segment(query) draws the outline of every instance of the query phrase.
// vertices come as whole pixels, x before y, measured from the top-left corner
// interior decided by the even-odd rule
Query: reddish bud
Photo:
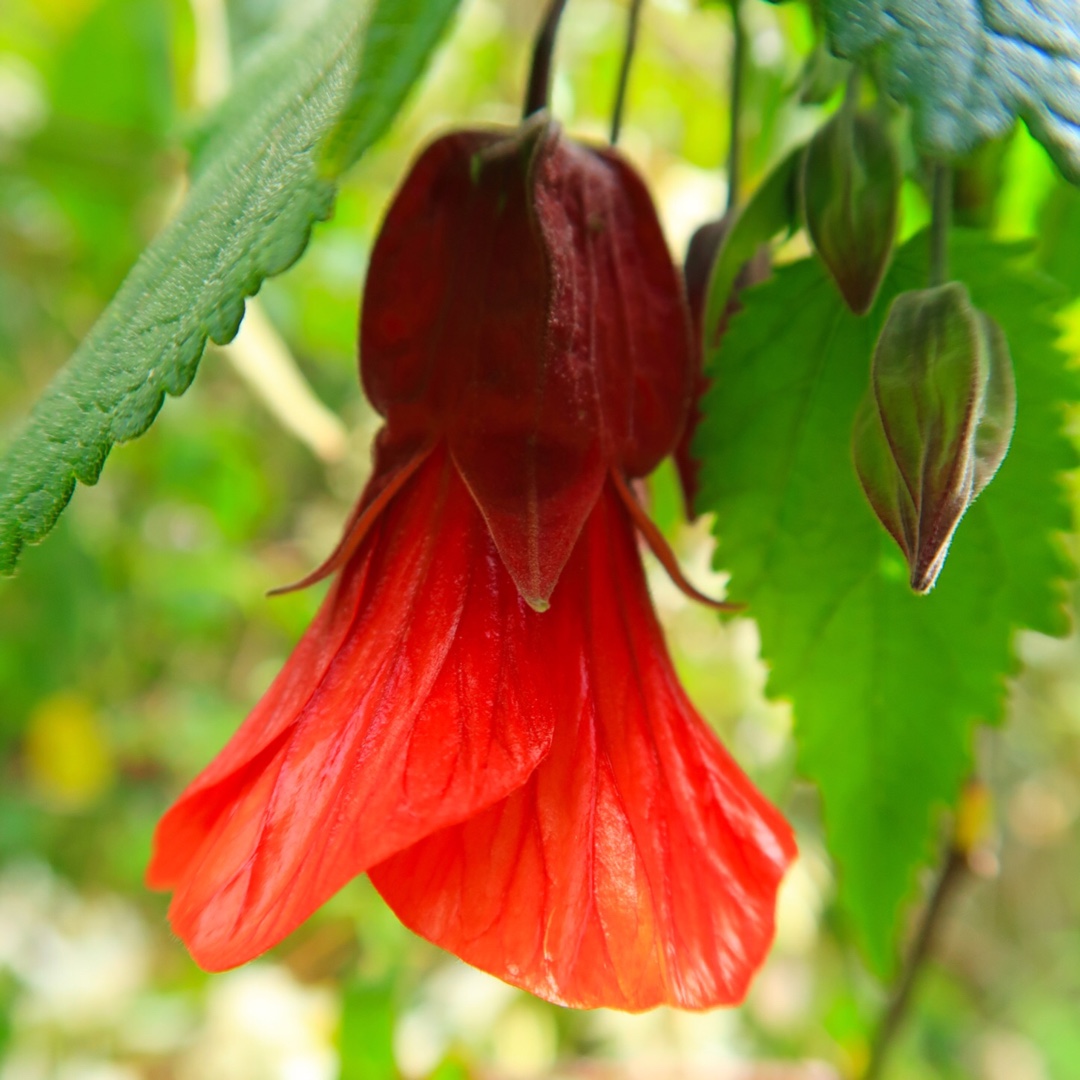
[[[940,287],[903,293],[893,303],[874,351],[870,389],[856,417],[853,446],[856,467],[865,493],[879,519],[901,547],[911,571],[911,588],[923,594],[932,588],[942,568],[953,533],[966,510],[994,476],[1008,449],[1015,421],[1015,388],[1007,342],[997,323],[972,305],[965,286],[955,282]]]
[[[896,231],[901,174],[896,150],[886,127],[876,115],[843,108],[812,138],[805,156],[802,185],[805,218],[813,243],[837,284],[848,306],[857,314],[864,314],[873,304],[888,264]]]
[[[689,520],[696,519],[695,502],[700,485],[701,462],[693,453],[693,440],[702,419],[701,402],[711,382],[704,373],[704,316],[709,285],[714,265],[736,217],[730,210],[721,218],[704,224],[695,231],[688,246],[683,269],[693,328],[696,354],[696,383],[690,414],[683,434],[674,452],[674,458],[682,490],[686,515]],[[769,249],[763,244],[754,256],[741,266],[719,324],[711,335],[711,344],[719,344],[730,320],[740,309],[739,292],[764,281],[770,273]]]

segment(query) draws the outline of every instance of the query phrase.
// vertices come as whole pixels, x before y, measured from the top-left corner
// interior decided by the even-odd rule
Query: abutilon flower
[[[557,1003],[639,1010],[666,1003],[696,1008],[739,1001],[772,939],[776,889],[795,851],[790,828],[747,779],[694,710],[677,680],[649,599],[637,542],[639,530],[678,573],[629,486],[672,450],[685,420],[694,368],[685,300],[644,185],[616,152],[577,146],[541,114],[515,133],[467,130],[440,138],[420,158],[395,199],[372,254],[361,323],[362,381],[385,423],[376,441],[375,470],[336,552],[316,576],[338,572],[319,614],[269,690],[225,748],[167,812],[156,833],[149,883],[173,890],[170,923],[202,967],[217,971],[245,962],[277,943],[349,880],[365,871],[406,926],[480,968]]]

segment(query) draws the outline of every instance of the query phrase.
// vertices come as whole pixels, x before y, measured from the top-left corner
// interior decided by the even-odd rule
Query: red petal
[[[265,697],[216,760],[189,788],[158,825],[148,880],[153,886],[175,888],[169,919],[200,965],[215,971],[242,963],[275,944],[356,874],[428,834],[476,813],[522,785],[548,749],[555,720],[545,656],[561,644],[541,618],[524,604],[500,562],[480,515],[443,449],[436,450],[373,526],[326,599],[320,614]]]
[[[406,925],[474,965],[550,1000],[580,1007],[609,1006],[638,1011],[664,1003],[699,1009],[741,1000],[773,937],[775,893],[795,850],[790,827],[755,789],[691,706],[676,678],[650,603],[631,523],[611,486],[603,494],[564,573],[548,615],[577,654],[565,654],[550,683],[563,702],[551,751],[524,787],[473,819],[433,835],[370,870],[373,882]],[[568,620],[577,622],[576,638],[564,628]]]

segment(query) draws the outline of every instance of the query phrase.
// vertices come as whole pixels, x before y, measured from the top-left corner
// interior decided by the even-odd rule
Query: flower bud
[[[902,293],[892,304],[873,354],[870,389],[856,417],[853,442],[855,464],[866,496],[879,519],[899,545],[909,563],[911,588],[922,594],[931,590],[940,572],[953,534],[966,509],[994,476],[1008,449],[1015,421],[1015,390],[1011,361],[1005,336],[995,321],[972,305],[966,287],[955,281],[937,288]]]
[[[693,440],[703,417],[701,404],[711,382],[704,372],[704,324],[707,295],[714,264],[736,219],[734,213],[729,211],[720,218],[700,226],[691,237],[684,263],[684,278],[693,326],[696,355],[697,376],[689,418],[673,455],[683,495],[685,513],[688,520],[696,520],[695,502],[700,486],[701,461],[693,454]],[[710,329],[710,346],[715,347],[723,337],[730,319],[741,309],[740,292],[764,281],[769,275],[771,267],[769,249],[763,243],[748,261],[741,266],[719,323]]]
[[[876,115],[843,108],[811,140],[805,156],[802,183],[805,219],[811,238],[851,310],[860,315],[870,310],[889,261],[896,230],[901,173],[896,150],[886,127]]]

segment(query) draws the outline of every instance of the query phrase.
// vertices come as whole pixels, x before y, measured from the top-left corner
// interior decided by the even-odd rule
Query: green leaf
[[[867,384],[870,356],[888,305],[899,291],[922,286],[928,259],[924,236],[903,247],[872,312],[861,320],[847,312],[818,263],[806,260],[781,269],[772,281],[743,295],[745,309],[732,322],[720,354],[711,357],[712,388],[696,449],[705,461],[701,507],[716,512],[717,564],[731,570],[730,597],[746,601],[760,628],[763,654],[771,667],[769,694],[794,701],[800,769],[820,787],[830,848],[840,868],[840,900],[875,971],[890,970],[901,904],[912,890],[915,870],[933,852],[936,810],[952,802],[970,768],[973,726],[1001,719],[1005,677],[1016,668],[1011,639],[1020,626],[1058,635],[1066,631],[1062,581],[1073,572],[1054,535],[1072,524],[1058,474],[1077,465],[1076,453],[1062,432],[1063,404],[1080,398],[1080,381],[1055,348],[1048,302],[1059,295],[1050,284],[1017,266],[1016,251],[958,232],[952,245],[951,263],[977,305],[999,321],[1012,348],[1019,406],[1012,448],[993,483],[974,504],[958,530],[939,584],[928,597],[910,592],[904,561],[862,495],[851,457],[852,420]]]
[[[1073,297],[1080,296],[1080,261],[1077,257],[1077,250],[1080,243],[1080,190],[1060,182],[1042,208],[1039,223],[1040,242],[1039,249],[1039,261],[1041,266],[1057,280],[1063,283]]]
[[[423,69],[457,8],[459,0],[381,0],[367,24],[358,71],[346,110],[325,145],[323,167],[332,174],[342,171],[357,160],[389,127],[418,75]]]
[[[60,56],[52,80],[52,113],[63,121],[66,134],[88,140],[101,140],[114,141],[118,132],[142,132],[160,140],[164,128],[172,121],[168,12],[164,5],[147,4],[141,0],[108,0],[95,6]]]
[[[0,462],[0,573],[12,573],[23,545],[43,539],[71,497],[76,482],[95,483],[113,444],[138,437],[151,425],[167,394],[181,395],[191,382],[208,338],[222,344],[233,338],[243,317],[245,298],[256,293],[265,278],[286,270],[305,249],[313,224],[331,215],[337,178],[383,132],[421,71],[456,6],[456,0],[377,0],[367,19],[358,0],[335,0],[304,33],[291,33],[263,51],[222,108],[199,152],[198,170],[183,209],[141,258],[96,326],[45,392]]]
[[[391,984],[369,984],[356,978],[346,986],[342,995],[342,1013],[339,1037],[340,1080],[394,1080],[398,1076],[393,1051],[394,1013]]]
[[[1023,118],[1037,139],[1044,144],[1064,173],[1080,183],[1080,27],[1075,0],[1042,0],[1037,5],[1023,0],[851,0],[824,0],[831,48],[840,57],[879,64],[888,92],[915,109],[916,139],[927,154],[947,157],[965,153],[984,140],[1003,134],[1017,116]]]

